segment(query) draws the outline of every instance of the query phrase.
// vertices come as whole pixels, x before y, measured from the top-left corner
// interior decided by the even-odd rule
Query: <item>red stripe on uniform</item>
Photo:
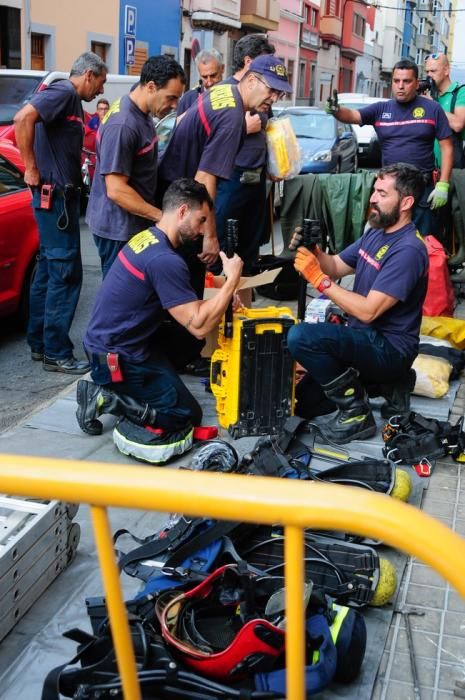
[[[118,257],[127,270],[133,275],[139,279],[143,281],[145,280],[145,276],[143,272],[134,267],[126,257],[122,251],[119,251]]]
[[[158,140],[158,136],[154,136],[151,142],[151,143],[137,151],[136,155],[139,156],[144,154],[154,149],[155,144]]]
[[[376,261],[367,253],[361,248],[360,248],[358,252],[361,258],[365,260],[368,264],[374,267],[378,272],[381,268],[381,264]]]
[[[198,108],[198,112],[206,133],[209,138],[211,134],[211,128],[205,113],[203,103],[202,95],[199,94],[198,101],[197,100]]]
[[[66,117],[67,122],[68,121],[76,121],[80,123],[81,124],[83,124],[83,122],[82,118],[72,115],[70,115]]]

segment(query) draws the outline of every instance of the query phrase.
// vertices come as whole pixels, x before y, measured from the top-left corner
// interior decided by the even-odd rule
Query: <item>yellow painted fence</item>
[[[347,531],[377,539],[416,557],[436,570],[465,598],[465,540],[441,523],[414,507],[386,496],[361,489],[328,484],[230,474],[219,474],[170,469],[6,455],[0,455],[0,492],[12,495],[84,503],[90,504],[97,549],[114,640],[125,700],[141,700],[136,668],[107,513],[107,506],[183,513],[191,516],[285,525],[285,553],[287,637],[286,639],[287,700],[303,700],[305,696],[304,668],[305,664],[303,593],[304,578],[303,561],[304,550],[303,530],[308,527]]]

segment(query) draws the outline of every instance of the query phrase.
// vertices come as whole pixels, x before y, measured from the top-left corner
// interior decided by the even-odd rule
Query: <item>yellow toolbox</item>
[[[232,437],[237,438],[252,435],[278,434],[288,416],[292,415],[295,383],[294,363],[287,346],[287,332],[297,321],[288,307],[269,307],[264,308],[243,309],[234,315],[232,338],[226,338],[224,332],[224,320],[220,326],[218,340],[219,348],[212,354],[211,373],[211,388],[216,400],[216,407],[220,425],[228,430]]]

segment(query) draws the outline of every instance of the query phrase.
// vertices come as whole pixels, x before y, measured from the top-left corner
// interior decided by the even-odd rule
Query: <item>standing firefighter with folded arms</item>
[[[25,181],[33,191],[32,205],[39,230],[40,247],[37,271],[31,288],[29,320],[27,338],[33,360],[43,361],[43,370],[77,374],[86,373],[90,368],[88,362],[76,360],[73,355],[73,345],[69,334],[82,286],[82,270],[79,217],[80,213],[81,159],[84,129],[84,117],[81,100],[89,102],[102,93],[107,73],[107,66],[95,53],[87,52],[80,55],[72,66],[69,79],[56,81],[35,95],[15,116],[15,135],[25,166]]]

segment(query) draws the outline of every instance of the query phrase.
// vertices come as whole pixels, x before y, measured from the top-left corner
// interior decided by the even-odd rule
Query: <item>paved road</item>
[[[75,380],[76,376],[43,371],[41,363],[31,361],[24,330],[18,330],[13,320],[2,319],[0,323],[0,432],[4,432],[42,404],[46,403]],[[101,276],[98,256],[90,233],[85,223],[81,220],[81,233],[84,279],[81,295],[71,332],[71,336],[75,346],[75,355],[81,359],[84,357],[81,340],[95,296],[96,291],[101,281]]]

